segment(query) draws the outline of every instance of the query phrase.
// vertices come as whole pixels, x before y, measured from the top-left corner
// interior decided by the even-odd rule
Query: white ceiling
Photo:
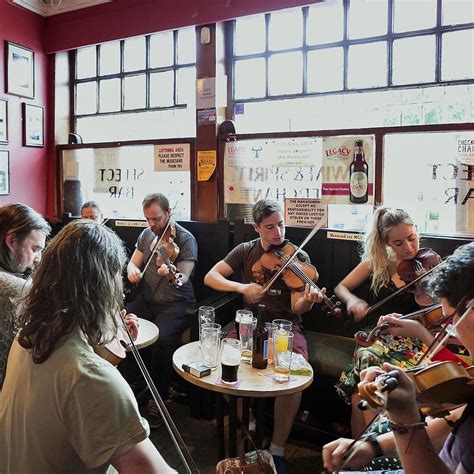
[[[114,1],[112,0],[10,0],[11,3],[17,5],[41,15],[45,17],[93,6]]]

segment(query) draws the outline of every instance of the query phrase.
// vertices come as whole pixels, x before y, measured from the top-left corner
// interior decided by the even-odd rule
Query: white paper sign
[[[156,145],[154,148],[154,171],[190,171],[190,144],[174,144],[172,145]]]
[[[285,214],[285,223],[287,226],[304,227],[313,228],[318,222],[322,221],[321,227],[327,227],[327,205],[321,204],[319,200],[315,199],[295,198],[286,198],[284,202]]]

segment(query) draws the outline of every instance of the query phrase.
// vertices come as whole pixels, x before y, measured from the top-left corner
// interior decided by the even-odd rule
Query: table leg
[[[229,396],[229,457],[237,457],[236,441],[237,421],[237,397],[233,396]]]
[[[217,392],[216,403],[216,425],[217,431],[218,451],[218,455],[220,461],[226,457],[225,450],[225,441],[224,424],[223,395]]]
[[[256,410],[255,408],[256,424],[256,432],[254,441],[257,447],[261,449],[264,435],[264,427],[265,415],[264,411],[265,409],[265,398],[256,398],[255,401]],[[278,422],[275,419],[274,422]]]

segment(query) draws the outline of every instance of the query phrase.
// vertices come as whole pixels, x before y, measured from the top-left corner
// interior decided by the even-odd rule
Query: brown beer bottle
[[[365,159],[365,155],[363,145],[363,140],[356,140],[353,155],[353,160],[350,166],[350,201],[353,203],[366,203],[368,200],[368,165]]]
[[[264,315],[265,305],[261,304],[258,305],[257,322],[256,328],[254,329],[253,334],[252,367],[259,369],[265,369],[268,364],[268,331],[265,326]]]

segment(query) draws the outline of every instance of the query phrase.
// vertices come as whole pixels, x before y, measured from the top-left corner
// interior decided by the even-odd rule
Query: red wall
[[[48,53],[77,48],[77,47],[182,27],[216,22],[252,14],[315,3],[322,0],[114,0],[113,2],[85,9],[59,15],[55,15],[47,19],[47,27],[45,49]]]
[[[42,214],[46,214],[47,194],[47,158],[52,148],[47,146],[43,148],[22,147],[22,102],[44,106],[46,115],[48,111],[47,88],[46,79],[47,59],[44,53],[45,20],[40,16],[14,6],[2,1],[0,5],[0,97],[8,99],[8,125],[9,143],[5,145],[0,145],[0,149],[10,151],[10,196],[0,196],[0,205],[15,202],[19,202],[29,205]],[[35,98],[31,99],[11,95],[6,93],[5,60],[5,40],[16,43],[34,50],[35,54]]]

